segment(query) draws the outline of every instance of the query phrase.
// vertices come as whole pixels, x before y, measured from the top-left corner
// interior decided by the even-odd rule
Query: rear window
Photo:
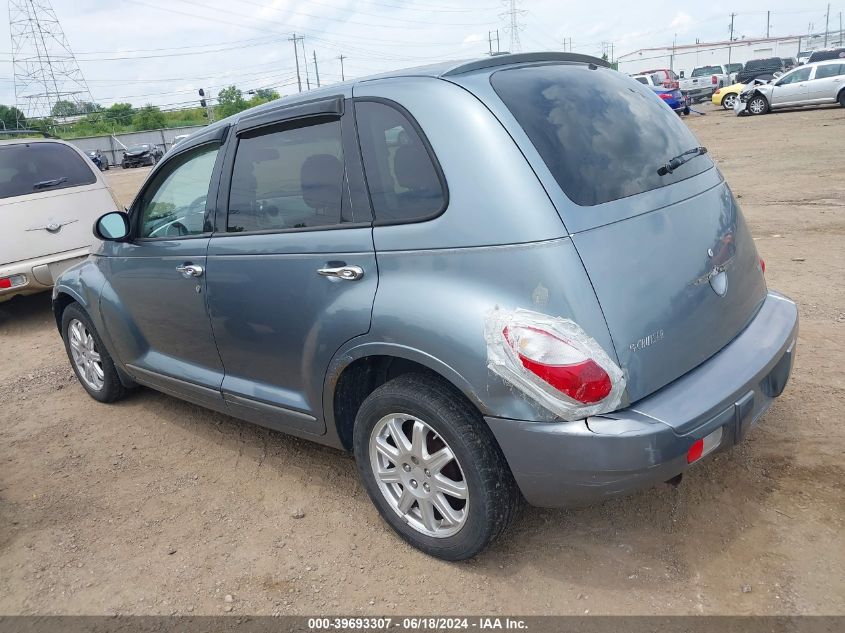
[[[723,69],[717,66],[704,66],[706,67],[694,68],[692,75],[693,77],[708,76],[706,75],[721,74]]]
[[[712,167],[712,161],[705,155],[694,158],[669,174],[660,177],[656,170],[672,158],[700,144],[680,118],[647,88],[618,72],[607,69],[591,70],[582,65],[545,65],[498,71],[490,77],[493,88],[522,127],[563,191],[574,202],[583,206],[595,205],[655,189],[691,177]]]
[[[747,71],[752,70],[778,68],[782,66],[782,61],[778,58],[765,58],[767,59],[750,60],[745,65],[745,70]]]
[[[38,143],[24,143],[0,146],[0,199],[47,191],[92,184],[96,183],[96,177],[86,160],[70,147],[59,143],[40,142]]]
[[[833,77],[845,74],[845,64],[826,64],[817,67],[816,70],[815,79],[820,79]]]

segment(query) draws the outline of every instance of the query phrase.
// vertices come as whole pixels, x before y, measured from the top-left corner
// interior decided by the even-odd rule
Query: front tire
[[[445,381],[423,374],[405,374],[379,387],[362,404],[356,417],[353,437],[354,453],[364,486],[383,519],[407,542],[429,555],[446,560],[463,560],[478,554],[504,532],[515,516],[521,503],[521,496],[506,461],[483,419],[475,409]]]
[[[124,397],[128,391],[121,382],[112,359],[106,350],[88,315],[76,304],[71,304],[62,313],[62,335],[69,360],[79,382],[92,398],[105,403],[114,402]]]
[[[769,109],[768,101],[761,95],[758,94],[751,97],[748,102],[746,108],[749,113],[753,115],[759,115],[766,114]]]

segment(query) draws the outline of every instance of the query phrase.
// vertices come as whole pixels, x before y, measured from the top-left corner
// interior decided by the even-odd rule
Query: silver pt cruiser
[[[107,213],[95,225],[96,243],[88,260],[64,273],[54,287],[54,312],[73,367],[83,387],[97,400],[112,403],[140,384],[266,427],[353,452],[363,484],[385,521],[412,545],[434,556],[454,560],[474,556],[507,528],[522,500],[541,506],[582,505],[676,478],[705,456],[741,441],[787,384],[797,338],[797,305],[766,287],[762,262],[728,183],[688,129],[648,88],[587,56],[550,53],[513,55],[408,70],[342,84],[264,105],[210,126],[179,144],[151,173],[128,212]]]

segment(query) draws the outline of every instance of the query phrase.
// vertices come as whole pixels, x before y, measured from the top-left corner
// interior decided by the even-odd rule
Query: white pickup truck
[[[726,86],[732,83],[730,75],[725,67],[721,65],[709,65],[694,68],[689,78],[684,78],[682,73],[680,81],[680,89],[685,96],[692,101],[709,100],[715,90]]]

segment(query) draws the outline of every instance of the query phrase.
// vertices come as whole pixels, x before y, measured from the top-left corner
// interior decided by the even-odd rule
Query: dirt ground
[[[688,117],[688,124],[711,151],[740,200],[766,264],[768,284],[798,300],[802,322],[796,367],[788,388],[744,444],[692,469],[678,489],[663,485],[632,497],[574,511],[528,509],[502,542],[474,560],[455,565],[431,559],[403,544],[381,521],[357,479],[351,456],[243,423],[146,389],[111,407],[91,400],[73,377],[50,312],[48,295],[17,299],[0,306],[0,614],[194,614],[247,613],[314,614],[355,613],[378,614],[845,614],[845,473],[842,456],[845,451],[845,282],[845,109],[834,108],[739,119],[706,104],[706,116]],[[127,203],[146,170],[108,172],[119,194]]]

